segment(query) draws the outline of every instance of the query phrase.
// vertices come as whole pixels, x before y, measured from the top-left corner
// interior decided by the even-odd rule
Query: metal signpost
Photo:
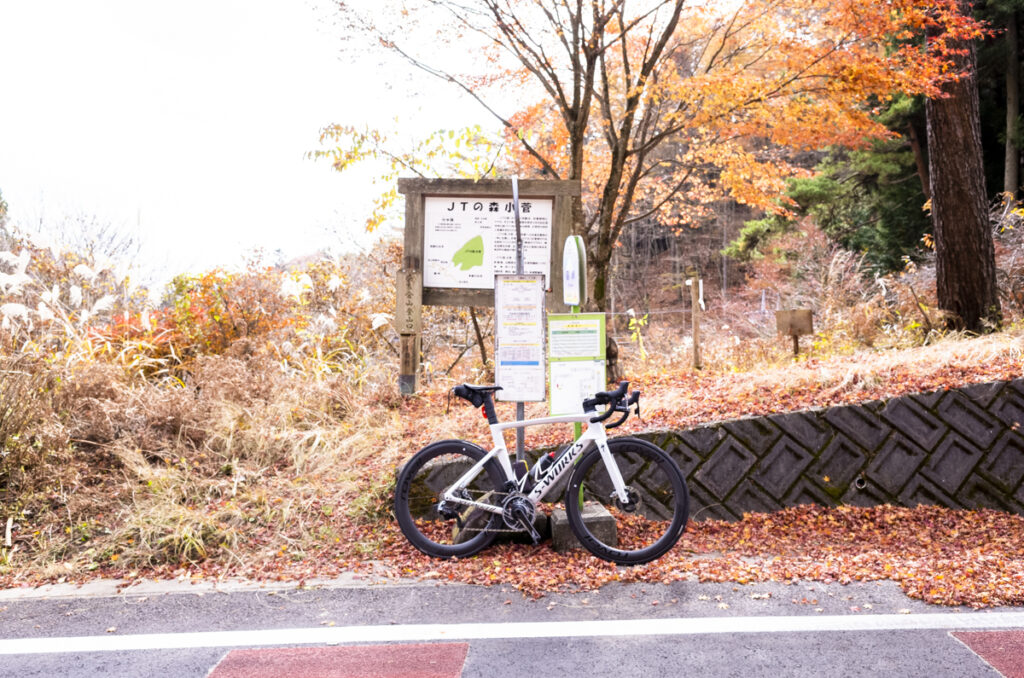
[[[516,240],[516,274],[521,276],[524,270],[523,247],[518,184],[518,177],[513,177],[512,182],[514,220]],[[516,431],[516,461],[525,460],[525,430],[519,427]],[[525,417],[525,410],[524,399],[518,397],[515,393],[511,399],[516,400],[516,421],[522,421]],[[540,364],[541,376],[543,375],[543,315],[537,325],[540,335]],[[541,289],[541,299],[536,308],[538,313],[542,313],[543,303],[543,289]],[[544,399],[543,379],[541,379],[540,400]],[[527,380],[530,375],[520,372],[519,376]],[[498,292],[498,283],[496,278],[494,291]],[[529,341],[532,341],[535,335],[531,332]],[[502,381],[496,380],[500,386]],[[496,299],[496,312],[497,310],[497,297]]]
[[[701,315],[705,307],[703,292],[703,281],[699,276],[696,268],[691,268],[688,273],[689,277],[686,282],[687,286],[691,288],[691,327],[692,335],[693,367],[698,370],[702,369],[700,321]]]

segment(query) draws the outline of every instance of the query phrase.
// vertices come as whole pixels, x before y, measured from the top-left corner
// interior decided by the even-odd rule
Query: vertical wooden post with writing
[[[400,367],[399,380],[400,392],[407,395],[415,393],[417,389],[417,377],[419,370],[419,360],[421,349],[422,311],[422,271],[405,268],[398,272],[396,288],[396,324],[400,337]]]
[[[422,263],[423,243],[422,223],[423,219],[423,208],[421,199],[406,200],[405,211],[405,226],[403,256],[403,268],[399,271],[396,289],[396,324],[400,339],[400,365],[399,380],[400,394],[411,395],[417,391],[420,366],[422,321],[423,275]]]

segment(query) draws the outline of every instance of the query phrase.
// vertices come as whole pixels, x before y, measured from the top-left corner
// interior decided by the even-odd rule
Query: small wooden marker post
[[[813,315],[811,309],[792,309],[790,310],[776,310],[777,329],[780,334],[792,337],[793,344],[794,358],[799,355],[799,336],[813,334]]]
[[[691,288],[691,324],[693,348],[693,367],[697,370],[702,369],[702,363],[700,343],[700,318],[703,306],[702,282],[696,267],[690,266],[687,270],[688,279],[685,284]]]

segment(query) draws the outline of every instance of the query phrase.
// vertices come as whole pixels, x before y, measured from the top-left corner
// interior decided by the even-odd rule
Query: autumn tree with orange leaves
[[[588,240],[594,303],[602,310],[607,305],[610,260],[618,239],[632,223],[649,218],[674,229],[694,224],[711,202],[726,196],[755,207],[779,211],[785,178],[807,172],[791,161],[791,152],[836,145],[855,147],[891,134],[871,116],[896,91],[936,96],[944,83],[958,76],[941,41],[975,38],[980,28],[950,0],[744,0],[701,4],[672,0],[407,0],[392,0],[365,14],[341,4],[343,14],[386,49],[476,100],[502,127],[507,156],[489,171],[583,181],[583,195],[574,210],[574,230]],[[351,129],[333,125],[324,130],[323,141],[340,143],[325,155],[346,156],[340,144]],[[438,30],[429,45],[410,37],[431,24]],[[402,20],[387,25],[375,20],[386,4]],[[444,66],[439,55],[461,52],[458,68]],[[923,38],[926,29],[942,38],[926,49]]]

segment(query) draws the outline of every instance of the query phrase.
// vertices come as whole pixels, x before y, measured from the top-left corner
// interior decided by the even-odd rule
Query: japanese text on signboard
[[[488,289],[493,287],[495,274],[514,274],[516,270],[516,241],[513,201],[506,198],[424,197],[424,287]],[[550,281],[551,236],[553,199],[532,198],[520,201],[520,229],[523,242],[524,273],[541,273]]]

